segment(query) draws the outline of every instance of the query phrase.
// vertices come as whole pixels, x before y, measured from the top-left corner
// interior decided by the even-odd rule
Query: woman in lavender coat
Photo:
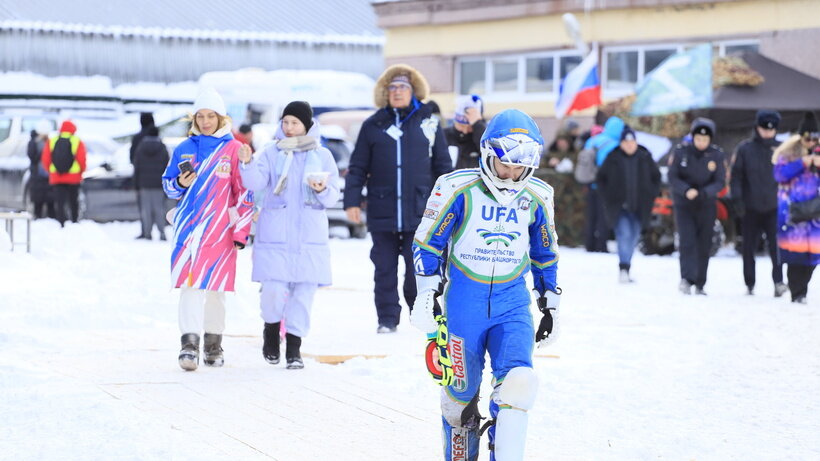
[[[300,353],[301,339],[308,333],[310,322],[310,310],[317,287],[331,285],[330,256],[328,241],[328,220],[325,209],[336,203],[340,195],[336,182],[338,175],[337,167],[330,151],[319,144],[319,124],[313,119],[310,104],[296,100],[286,106],[274,142],[254,157],[246,144],[239,152],[240,172],[244,186],[255,191],[266,190],[253,248],[253,262],[252,279],[262,283],[261,300],[261,316],[265,321],[263,355],[270,364],[278,364],[280,359],[279,334],[281,322],[285,321],[287,369],[304,368]]]

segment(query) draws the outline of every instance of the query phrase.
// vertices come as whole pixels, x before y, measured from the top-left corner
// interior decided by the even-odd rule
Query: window
[[[570,72],[582,62],[582,56],[561,56],[560,59],[560,79],[565,78],[569,72]]]
[[[508,98],[512,92],[518,97],[535,100],[545,100],[554,99],[557,92],[559,80],[564,77],[582,61],[583,57],[572,51],[555,51],[551,52],[532,53],[515,56],[491,56],[483,59],[471,57],[457,63],[457,92],[462,95],[473,93],[492,98],[495,93],[503,94],[502,98]]]
[[[485,61],[468,61],[460,63],[460,94],[483,94],[485,90],[486,73],[485,66]]]
[[[548,93],[553,91],[554,77],[553,78],[554,60],[552,57],[541,57],[537,58],[530,58],[526,59],[526,93],[532,93],[539,92]]]
[[[664,60],[677,52],[677,49],[658,49],[654,50],[647,50],[644,54],[644,68],[643,75],[649,74],[652,71]]]
[[[621,90],[631,90],[638,81],[638,51],[615,51],[606,53],[607,70],[606,75],[608,89]]]
[[[739,43],[737,44],[725,44],[723,48],[724,48],[722,55],[724,56],[747,51],[758,52],[759,48],[759,43]]]
[[[687,51],[701,43],[699,42],[680,44],[652,44],[633,46],[618,46],[605,48],[602,57],[602,75],[604,79],[603,86],[606,93],[604,97],[619,97],[633,91],[636,85],[640,83],[667,58],[676,53]],[[714,56],[721,56],[744,51],[757,51],[760,43],[756,40],[739,39],[716,42],[712,42]]]
[[[518,65],[517,61],[493,61],[493,83],[492,92],[513,92],[517,90],[518,82]]]

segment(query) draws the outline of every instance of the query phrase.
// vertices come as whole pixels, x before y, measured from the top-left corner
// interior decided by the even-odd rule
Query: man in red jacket
[[[72,222],[78,222],[79,206],[78,198],[80,184],[82,180],[82,175],[86,168],[86,150],[83,142],[75,135],[76,127],[71,121],[67,120],[61,124],[59,136],[50,139],[43,148],[42,159],[43,166],[49,173],[49,182],[54,188],[56,203],[56,216],[62,227],[66,220],[66,203],[70,206]]]

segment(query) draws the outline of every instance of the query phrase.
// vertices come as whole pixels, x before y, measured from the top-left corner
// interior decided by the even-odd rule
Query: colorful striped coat
[[[820,176],[815,168],[809,168],[805,166],[802,160],[803,149],[800,144],[800,137],[795,135],[780,146],[774,154],[774,178],[779,183],[778,196],[778,243],[783,263],[814,266],[820,263],[820,220],[816,219],[812,221],[793,223],[789,216],[789,205],[794,202],[801,202],[817,197],[820,186]]]
[[[237,251],[234,246],[234,242],[245,244],[248,239],[253,213],[252,196],[242,185],[238,167],[237,151],[242,144],[232,138],[229,123],[211,136],[193,135],[176,148],[170,162],[163,175],[163,187],[168,197],[179,201],[174,217],[174,246],[171,258],[171,274],[173,286],[177,288],[184,286],[216,291],[234,291]],[[198,176],[188,189],[183,188],[175,181],[180,172],[177,164],[190,159]]]

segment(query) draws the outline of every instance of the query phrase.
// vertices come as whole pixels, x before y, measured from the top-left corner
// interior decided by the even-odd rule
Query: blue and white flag
[[[710,44],[703,44],[681,53],[677,53],[667,58],[655,69],[650,73],[636,89],[637,98],[633,104],[631,116],[655,116],[701,108],[709,108],[713,105],[712,82],[712,48]]]

